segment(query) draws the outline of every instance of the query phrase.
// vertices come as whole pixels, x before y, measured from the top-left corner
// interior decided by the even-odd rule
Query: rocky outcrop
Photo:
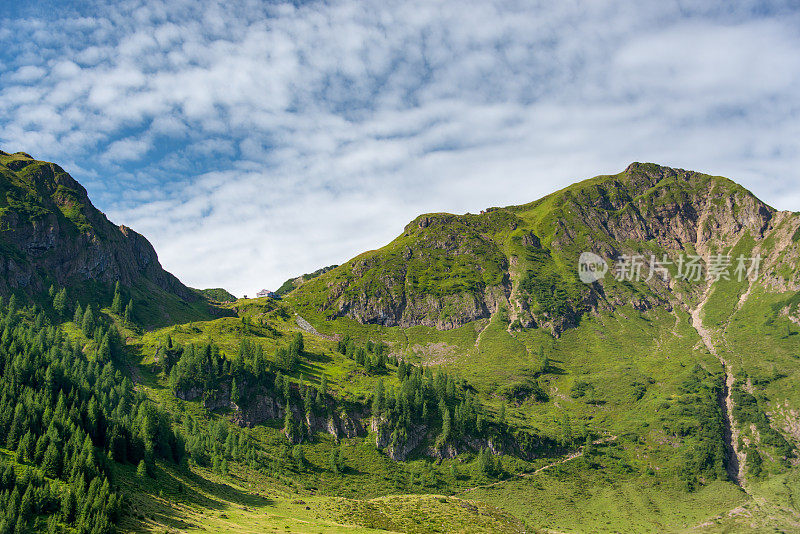
[[[377,449],[384,450],[389,457],[395,461],[405,461],[411,453],[421,445],[428,437],[428,430],[427,426],[423,425],[414,426],[408,434],[406,441],[394,441],[391,430],[387,420],[383,417],[378,418],[374,416],[370,418],[370,431],[375,434],[375,445]]]
[[[303,421],[305,429],[312,434],[320,432],[329,434],[337,439],[350,438],[365,434],[364,429],[357,415],[337,407],[332,403],[328,403],[324,410],[306,415],[299,405],[292,404],[291,409],[295,421]],[[232,404],[235,410],[231,417],[232,422],[242,427],[251,428],[259,424],[274,420],[282,420],[285,416],[285,405],[266,391],[256,392],[250,391],[248,395],[249,401],[242,408]],[[227,406],[231,403],[225,404],[225,399],[221,399],[221,406]],[[298,439],[302,440],[303,436],[298,434]]]
[[[0,294],[20,289],[29,293],[45,290],[51,282],[64,286],[89,281],[111,284],[117,281],[129,287],[143,281],[186,300],[196,300],[197,296],[176,278],[161,267],[155,250],[144,237],[127,227],[114,225],[92,205],[84,188],[60,167],[54,164],[34,160],[25,154],[18,153],[11,155],[0,155],[0,176],[5,193],[0,202],[0,234]]]
[[[414,426],[404,442],[390,442],[385,450],[388,456],[395,461],[405,461],[411,453],[421,445],[428,437],[428,429],[424,424],[418,426]]]

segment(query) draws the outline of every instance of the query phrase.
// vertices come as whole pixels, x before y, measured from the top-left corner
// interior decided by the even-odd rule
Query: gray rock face
[[[364,429],[356,414],[351,414],[342,410],[338,410],[332,405],[327,406],[324,413],[314,414],[305,414],[299,405],[290,405],[295,421],[303,421],[307,430],[311,433],[321,432],[330,434],[338,440],[344,438],[351,438],[364,434]],[[272,420],[282,420],[285,416],[285,406],[268,392],[262,391],[257,393],[251,392],[249,396],[252,400],[243,408],[232,405],[236,410],[232,416],[232,421],[239,426],[250,428],[256,425]],[[230,402],[222,398],[220,406],[228,406]]]
[[[110,284],[118,281],[127,286],[146,280],[157,287],[188,300],[195,300],[195,295],[175,277],[163,269],[151,244],[142,236],[129,228],[112,224],[90,201],[84,188],[61,168],[54,164],[24,158],[11,161],[4,157],[0,162],[0,179],[7,191],[6,198],[0,199],[0,207],[7,207],[0,214],[0,294],[15,290],[40,291],[53,281],[62,286],[91,280]]]

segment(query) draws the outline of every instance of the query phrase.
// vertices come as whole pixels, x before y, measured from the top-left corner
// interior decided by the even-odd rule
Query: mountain
[[[236,299],[223,289],[189,290],[160,267],[153,248],[137,233],[113,225],[90,204],[84,189],[58,167],[20,153],[0,155],[5,202],[0,213],[4,292],[16,295],[0,302],[0,531],[95,532],[343,532],[788,532],[800,529],[800,349],[800,214],[775,210],[729,179],[647,163],[634,163],[622,172],[580,182],[533,202],[464,215],[439,213],[417,216],[391,244],[289,281],[280,288],[284,298]],[[45,297],[51,283],[59,292],[54,300]]]
[[[79,288],[93,286],[87,291],[108,290],[117,282],[134,289],[142,309],[140,315],[165,318],[171,313],[183,317],[200,299],[198,295],[161,267],[155,249],[145,238],[128,227],[115,225],[91,203],[85,189],[58,165],[36,160],[22,152],[11,154],[0,151],[0,294],[18,293],[30,296],[42,294],[52,285]]]
[[[729,179],[651,164],[634,163],[619,174],[598,177],[578,183],[529,204],[488,209],[478,215],[426,214],[407,224],[402,235],[383,248],[363,254],[301,286],[291,297],[329,318],[346,316],[365,324],[408,327],[422,325],[451,330],[478,319],[486,319],[503,307],[522,327],[545,326],[556,335],[579,322],[582,315],[633,301],[640,309],[673,305],[689,296],[690,288],[678,282],[665,283],[656,276],[645,283],[617,283],[609,277],[592,286],[581,283],[577,276],[578,258],[584,250],[610,260],[626,254],[675,258],[677,253],[708,254],[728,248],[745,239],[751,248],[763,244],[768,234],[779,243],[791,239],[800,224],[800,216],[778,212]],[[779,283],[793,290],[800,289],[800,275],[796,273]],[[780,255],[776,250],[763,269],[776,269]]]

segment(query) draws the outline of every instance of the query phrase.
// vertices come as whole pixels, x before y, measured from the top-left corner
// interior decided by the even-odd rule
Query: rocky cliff
[[[186,300],[197,300],[197,296],[175,277],[163,269],[151,244],[142,236],[129,228],[112,224],[105,215],[93,206],[85,189],[58,165],[36,160],[24,153],[9,154],[0,150],[0,294],[18,290],[30,294],[45,290],[53,283],[66,286],[92,281],[110,284],[118,281],[127,286],[142,284],[160,289]]]

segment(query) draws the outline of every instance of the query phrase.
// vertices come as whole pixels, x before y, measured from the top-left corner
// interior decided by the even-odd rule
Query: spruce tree
[[[571,445],[573,441],[573,437],[571,424],[569,416],[565,411],[562,415],[561,423],[563,439],[565,445]]]
[[[98,354],[98,361],[101,363],[106,363],[110,361],[112,356],[111,351],[108,332],[102,336],[102,340],[100,344],[100,348]]]
[[[95,326],[95,321],[93,312],[91,304],[88,304],[83,316],[81,324],[83,332],[87,337],[92,337]]]
[[[45,473],[48,477],[55,478],[59,477],[61,466],[60,467],[61,457],[58,449],[52,441],[48,446],[42,462],[42,467]]]
[[[304,469],[306,465],[306,459],[302,445],[298,444],[293,447],[292,452],[292,457],[296,464],[299,469]]]
[[[60,317],[64,317],[67,307],[67,300],[66,292],[65,288],[61,288],[56,294],[53,300],[53,307],[56,312]]]
[[[293,415],[290,404],[287,401],[285,409],[284,428],[284,432],[288,439],[293,443],[296,436],[297,431]]]
[[[440,435],[441,444],[445,444],[449,440],[451,432],[451,418],[449,409],[445,407],[442,413],[442,418],[443,422],[442,427],[442,431]]]
[[[147,467],[144,460],[142,459],[139,463],[137,467],[137,472],[136,470],[137,475],[140,479],[144,479],[147,475]]]
[[[234,378],[232,379],[230,397],[231,401],[238,406],[239,405],[240,397],[239,390],[236,383],[236,379]]]
[[[83,310],[79,302],[77,300],[76,302],[74,315],[73,317],[73,321],[77,327],[81,327],[83,319]]]
[[[539,373],[542,374],[546,373],[548,371],[550,363],[549,364],[549,359],[545,353],[544,349],[541,345],[538,352],[539,360]]]
[[[114,294],[111,307],[112,312],[119,315],[123,312],[122,303],[122,298],[120,288],[120,284],[117,280],[115,287]]]
[[[124,313],[124,323],[129,326],[133,324],[133,316],[134,312],[133,305],[133,301],[131,298],[125,308]]]
[[[327,375],[323,373],[321,379],[320,389],[323,395],[327,394],[328,388],[328,382]]]
[[[340,468],[340,454],[338,449],[333,449],[329,454],[329,467],[332,472],[336,473],[340,473],[341,469]]]
[[[384,409],[385,405],[385,392],[383,382],[382,380],[379,380],[375,387],[373,394],[372,407],[372,413],[374,417],[379,417],[382,413]]]
[[[70,524],[74,521],[76,508],[76,498],[71,488],[66,488],[61,497],[61,508],[60,510],[62,519],[65,523]]]
[[[20,518],[27,520],[33,515],[35,508],[34,498],[33,493],[33,488],[32,484],[29,484],[21,499],[20,506],[19,514]]]
[[[593,459],[595,452],[595,446],[590,436],[587,436],[583,448],[583,459],[584,463],[587,467],[591,467],[593,464]]]
[[[30,431],[27,431],[23,437],[19,442],[16,452],[16,461],[19,463],[25,463],[31,460],[32,453],[33,449],[33,436]]]

